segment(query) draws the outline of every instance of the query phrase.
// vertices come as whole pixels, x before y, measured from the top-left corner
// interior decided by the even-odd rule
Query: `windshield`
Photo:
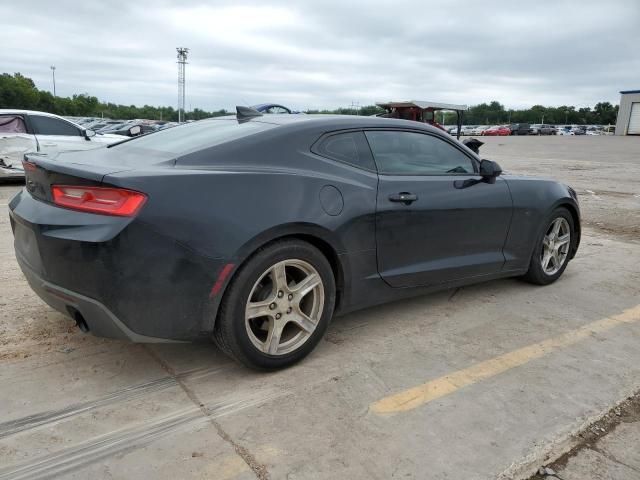
[[[275,125],[257,122],[250,122],[240,123],[234,118],[225,120],[204,120],[183,125],[168,129],[158,131],[152,135],[138,137],[127,141],[112,145],[108,148],[115,148],[123,150],[133,151],[138,149],[151,150],[178,155],[183,155],[244,137],[273,128]]]

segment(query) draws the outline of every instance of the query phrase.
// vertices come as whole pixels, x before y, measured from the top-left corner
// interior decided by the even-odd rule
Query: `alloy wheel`
[[[263,353],[275,356],[284,355],[300,348],[313,334],[322,316],[325,298],[324,285],[318,272],[310,263],[297,259],[289,259],[274,264],[261,275],[254,285],[249,295],[245,309],[245,325],[248,336],[254,346]]]
[[[545,274],[550,276],[556,274],[563,266],[569,254],[571,236],[569,222],[563,217],[557,217],[550,225],[542,240],[543,246],[540,257],[541,267]]]

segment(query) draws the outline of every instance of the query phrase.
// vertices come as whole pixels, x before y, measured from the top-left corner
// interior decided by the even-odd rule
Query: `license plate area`
[[[42,275],[45,273],[43,267],[35,234],[32,230],[18,221],[15,221],[14,230],[14,247],[17,255],[19,255],[21,260],[25,262],[33,271]]]

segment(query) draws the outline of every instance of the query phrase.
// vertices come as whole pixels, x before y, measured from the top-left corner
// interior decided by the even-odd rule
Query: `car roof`
[[[64,118],[60,116],[46,112],[29,110],[15,109],[0,109],[0,114],[6,114],[29,115],[38,115],[47,116],[55,118]]]
[[[243,119],[242,122],[253,122],[270,124],[282,126],[305,125],[317,127],[327,130],[338,129],[361,128],[373,127],[374,128],[382,128],[386,127],[393,128],[423,129],[439,133],[443,133],[442,131],[428,124],[416,121],[376,117],[351,115],[315,114],[298,115],[300,114],[269,114]],[[215,117],[201,121],[237,120],[235,115]]]
[[[4,114],[7,115],[35,115],[44,116],[61,120],[70,124],[78,128],[83,129],[84,127],[75,122],[58,115],[40,111],[36,111],[19,109],[0,109],[0,115]]]

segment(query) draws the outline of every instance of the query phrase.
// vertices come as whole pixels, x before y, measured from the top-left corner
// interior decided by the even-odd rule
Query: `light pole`
[[[53,86],[53,92],[54,98],[56,95],[56,89],[55,76],[55,72],[56,68],[55,65],[51,65],[50,68],[52,72]]]
[[[187,57],[190,49],[183,47],[176,47],[178,62],[178,123],[182,123],[185,118],[185,67],[187,63]]]

